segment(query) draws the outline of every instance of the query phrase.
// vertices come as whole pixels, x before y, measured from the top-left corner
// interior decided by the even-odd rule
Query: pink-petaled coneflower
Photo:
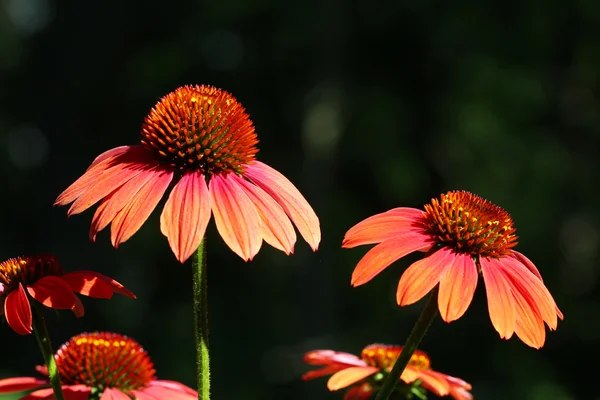
[[[527,257],[513,249],[518,242],[511,216],[501,208],[478,196],[464,191],[453,191],[441,195],[440,199],[434,199],[421,210],[412,208],[397,208],[372,216],[354,226],[346,233],[342,246],[346,248],[377,243],[359,262],[352,275],[352,286],[358,286],[368,282],[390,264],[412,252],[421,251],[426,253],[425,257],[411,265],[402,275],[397,291],[397,303],[403,307],[419,300],[439,284],[438,304],[441,317],[448,323],[463,316],[472,300],[480,273],[483,277],[486,288],[489,313],[493,325],[502,338],[508,339],[515,333],[526,344],[535,348],[541,348],[545,341],[544,321],[552,331],[557,328],[557,319],[563,317],[534,264]]]
[[[145,222],[171,184],[175,183],[168,197],[160,218],[161,231],[168,239],[171,248],[178,260],[183,263],[196,251],[202,240],[211,215],[214,215],[217,229],[228,246],[244,260],[250,260],[257,254],[263,241],[288,254],[293,252],[296,237],[292,221],[313,250],[317,250],[320,239],[319,220],[308,203],[294,185],[278,171],[255,159],[258,141],[253,124],[242,105],[228,92],[209,86],[183,86],[163,97],[146,117],[141,130],[141,145],[122,146],[109,150],[96,158],[85,173],[56,199],[55,205],[66,205],[73,202],[67,215],[78,214],[101,200],[91,223],[90,238],[95,241],[96,234],[111,223],[111,241],[115,247],[129,239]]]
[[[115,292],[135,299],[135,295],[118,282],[109,277],[93,271],[83,270],[65,273],[58,261],[53,255],[39,255],[13,258],[0,263],[0,316],[4,315],[10,327],[19,334],[24,335],[32,333],[32,314],[30,298],[50,308],[72,310],[78,318],[84,315],[84,309],[80,300],[75,296],[74,292],[91,297],[110,299]]]
[[[317,350],[309,352],[304,356],[304,361],[311,365],[323,366],[323,368],[307,372],[303,376],[303,380],[309,380],[324,376],[331,375],[327,384],[328,390],[333,391],[349,388],[345,393],[344,400],[367,400],[378,390],[401,353],[403,347],[393,345],[373,344],[363,348],[360,358],[352,354],[330,350]],[[471,385],[460,379],[432,370],[429,356],[424,352],[416,350],[400,378],[400,380],[409,386],[399,385],[396,390],[400,391],[411,390],[416,382],[420,382],[421,386],[438,396],[450,396],[457,400],[472,400]]]
[[[65,400],[86,400],[92,397],[101,400],[129,400],[133,399],[144,400],[198,400],[198,395],[196,391],[178,382],[167,380],[157,380],[153,364],[147,353],[137,342],[126,336],[120,334],[104,332],[83,333],[73,337],[59,348],[55,355],[56,363]],[[36,389],[31,393],[20,400],[47,399],[54,399],[53,392],[49,385],[49,378],[17,377],[0,380],[0,393],[10,393]],[[36,368],[42,375],[48,375],[46,366]]]

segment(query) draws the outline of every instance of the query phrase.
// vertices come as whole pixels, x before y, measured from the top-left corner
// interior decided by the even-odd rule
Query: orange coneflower
[[[53,254],[13,258],[0,263],[0,316],[4,315],[10,327],[19,334],[23,335],[32,333],[32,311],[29,296],[47,307],[57,309],[70,309],[80,318],[84,312],[82,302],[75,296],[74,292],[91,297],[110,299],[115,292],[132,298],[136,296],[118,282],[106,276],[96,272],[83,270],[65,273]]]
[[[397,303],[402,306],[412,304],[419,300],[439,284],[438,304],[441,316],[447,323],[460,318],[468,307],[473,297],[479,273],[483,276],[486,287],[489,312],[493,325],[502,338],[509,339],[514,332],[523,342],[532,347],[539,348],[545,343],[544,321],[553,331],[557,326],[557,317],[563,318],[551,295],[545,286],[538,270],[528,258],[513,249],[517,243],[517,238],[511,217],[506,211],[479,196],[463,191],[453,191],[434,199],[421,210],[410,208],[396,208],[369,218],[352,227],[346,234],[342,246],[348,248],[366,244],[380,243],[364,255],[352,274],[352,286],[358,286],[367,282],[395,261],[414,251],[427,252],[426,257],[412,264],[401,277],[397,292]]]
[[[129,239],[144,223],[172,182],[176,181],[160,217],[161,231],[168,239],[171,248],[180,263],[186,261],[200,245],[212,212],[219,233],[230,248],[246,261],[252,259],[260,249],[263,240],[287,254],[293,253],[296,236],[290,218],[313,250],[317,249],[320,239],[319,221],[312,208],[292,183],[279,172],[265,164],[255,160],[258,140],[251,120],[239,102],[226,91],[209,86],[183,86],[165,96],[157,103],[146,118],[141,130],[141,145],[117,147],[98,156],[85,173],[57,198],[55,205],[64,205],[74,202],[68,212],[69,216],[83,211],[102,199],[92,221],[89,237],[95,241],[96,234],[111,223],[111,241],[115,247]]]
[[[178,382],[156,379],[153,364],[146,351],[136,342],[130,338],[116,333],[95,332],[80,334],[72,338],[60,347],[54,356],[65,400],[86,400],[92,397],[101,400],[129,400],[133,398],[141,400],[198,400],[198,395],[196,391]],[[37,389],[29,395],[22,397],[21,400],[45,399],[54,399],[48,378],[17,377],[0,380],[0,393],[10,393]],[[38,372],[48,376],[46,367],[37,367]]]
[[[327,386],[329,390],[334,391],[350,387],[344,396],[344,400],[365,400],[371,397],[378,389],[398,358],[402,350],[401,346],[373,344],[363,348],[360,358],[348,353],[325,350],[317,350],[307,353],[304,357],[304,361],[309,364],[323,366],[322,369],[307,372],[303,376],[304,381],[327,375],[332,375],[328,381]],[[432,370],[430,360],[427,354],[421,351],[417,350],[412,356],[406,368],[399,379],[410,386],[406,387],[399,386],[397,390],[411,389],[416,381],[420,382],[422,387],[439,396],[450,396],[457,400],[472,400],[471,385],[460,379]]]

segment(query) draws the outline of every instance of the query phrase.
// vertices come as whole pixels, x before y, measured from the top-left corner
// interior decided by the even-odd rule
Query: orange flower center
[[[20,283],[24,285],[30,285],[45,276],[61,276],[63,271],[59,265],[58,260],[52,255],[41,255],[39,256],[19,257],[10,259],[0,263],[0,295],[8,292],[16,287]]]
[[[375,344],[371,344],[363,349],[361,353],[361,358],[370,366],[376,367],[385,370],[391,369],[398,358],[402,350],[402,346]],[[411,357],[408,365],[421,370],[430,369],[430,360],[427,354],[419,350],[416,350]]]
[[[206,174],[213,174],[221,172],[231,172],[242,173],[245,165],[253,161],[258,150],[255,146],[258,142],[252,122],[240,103],[226,91],[209,86],[188,85],[177,89],[163,97],[155,106],[146,118],[142,127],[142,144],[157,153],[165,162],[182,171],[189,170],[196,170]]]
[[[103,332],[78,334],[60,347],[55,357],[62,384],[69,385],[82,384],[102,391],[107,388],[116,388],[126,393],[131,390],[142,388],[155,379],[155,372],[152,362],[144,349],[135,341],[125,336],[119,334]]]
[[[428,234],[435,236],[445,246],[452,247],[456,252],[466,253],[476,256],[493,257],[497,258],[507,255],[513,247],[517,245],[518,238],[515,234],[516,230],[513,226],[513,222],[509,214],[501,208],[478,196],[464,191],[454,191],[441,195],[440,199],[432,199],[431,204],[425,205],[425,228]]]

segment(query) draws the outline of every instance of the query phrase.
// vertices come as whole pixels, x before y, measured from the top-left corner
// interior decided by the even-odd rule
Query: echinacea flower
[[[126,336],[120,334],[104,332],[83,333],[73,337],[59,348],[55,355],[58,371],[65,400],[85,400],[92,398],[103,400],[198,400],[198,395],[196,391],[180,383],[168,380],[157,380],[153,364],[147,353],[137,342]],[[34,389],[32,393],[21,398],[21,400],[54,399],[48,378],[17,377],[0,380],[0,393],[11,393]],[[44,375],[48,376],[46,367],[35,368]]]
[[[184,262],[199,248],[212,213],[218,231],[227,245],[244,260],[251,260],[258,252],[263,241],[288,254],[293,252],[296,237],[292,221],[313,250],[317,250],[320,239],[319,220],[308,203],[293,184],[278,171],[255,159],[258,141],[253,124],[242,105],[228,92],[209,86],[188,86],[177,89],[163,97],[146,117],[141,130],[141,145],[123,146],[109,150],[96,158],[85,173],[56,199],[55,205],[66,205],[73,202],[68,212],[69,216],[80,213],[102,200],[93,217],[90,232],[90,240],[95,240],[96,234],[111,223],[111,240],[114,247],[128,240],[143,224],[157,205],[171,183],[175,182],[160,217],[161,232],[166,236],[173,252],[180,262]]]
[[[74,292],[91,297],[110,299],[115,292],[135,299],[135,295],[118,282],[97,272],[84,270],[64,273],[63,268],[52,254],[13,258],[0,263],[0,316],[4,315],[10,327],[19,334],[23,335],[32,333],[32,311],[29,296],[49,308],[58,309],[68,309],[73,311],[77,317],[82,317],[84,310],[81,301],[75,296]]]
[[[383,381],[398,358],[402,350],[401,346],[373,344],[363,348],[360,358],[352,354],[330,350],[317,350],[309,352],[304,356],[304,361],[311,365],[323,366],[323,368],[307,372],[302,376],[305,381],[332,374],[328,381],[327,386],[330,391],[334,391],[351,387],[344,396],[344,400],[366,400],[379,389]],[[457,400],[472,400],[471,385],[460,379],[432,370],[429,356],[424,352],[416,350],[400,378],[401,381],[409,385],[420,382],[421,386],[438,396],[450,396]],[[400,385],[399,390],[404,390]]]
[[[451,322],[461,317],[471,303],[480,273],[483,277],[486,288],[489,314],[493,325],[502,338],[509,339],[514,332],[526,344],[535,348],[543,347],[545,339],[544,321],[552,331],[557,328],[557,317],[563,317],[536,267],[527,257],[513,249],[518,242],[510,215],[501,208],[478,196],[464,191],[453,191],[441,195],[440,199],[434,199],[421,210],[401,207],[370,217],[354,226],[346,233],[342,247],[349,248],[361,245],[379,243],[360,260],[352,275],[352,286],[358,286],[366,283],[395,261],[415,251],[427,252],[425,257],[411,265],[402,275],[397,291],[397,303],[402,306],[417,302],[439,284],[438,304],[440,313],[444,321]]]

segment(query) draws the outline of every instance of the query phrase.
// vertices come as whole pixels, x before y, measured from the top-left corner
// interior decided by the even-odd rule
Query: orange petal
[[[40,386],[46,385],[49,383],[47,379],[43,379],[30,377],[16,377],[14,378],[9,378],[0,380],[0,393],[8,393],[24,391],[33,389]]]
[[[24,289],[21,283],[19,283],[18,287],[7,295],[4,305],[4,313],[8,324],[15,332],[21,335],[31,334],[32,330],[32,317],[31,306]]]
[[[70,272],[61,276],[61,279],[67,282],[73,291],[89,297],[98,298],[110,299],[115,292],[126,296],[135,299],[135,295],[121,284],[115,280],[102,274],[92,271],[81,270],[79,271]]]
[[[518,293],[514,293],[515,304],[516,320],[515,333],[524,343],[531,347],[538,349],[542,347],[545,341],[545,330],[544,323],[538,311],[529,304],[526,299]]]
[[[402,306],[412,304],[419,300],[432,290],[446,274],[452,265],[457,254],[446,248],[442,248],[429,256],[412,264],[402,275],[397,290],[397,303]]]
[[[380,370],[379,368],[367,366],[362,367],[350,367],[340,371],[334,374],[328,381],[327,386],[330,391],[334,391],[345,388],[362,380],[369,376],[374,374]]]
[[[352,286],[358,286],[366,283],[372,279],[384,269],[394,262],[408,254],[431,245],[428,241],[428,237],[424,235],[413,233],[407,233],[381,243],[370,249],[359,262],[353,272],[351,282]]]
[[[467,390],[463,388],[459,387],[451,387],[449,395],[456,400],[473,400],[473,395]]]
[[[480,257],[480,263],[486,289],[489,313],[493,325],[500,335],[501,338],[509,339],[515,331],[516,319],[514,299],[508,283],[502,272],[500,263],[495,259]]]
[[[423,212],[420,210],[412,208],[397,208],[370,217],[360,222],[346,232],[342,245],[343,248],[352,248],[360,245],[378,243],[391,239],[399,235],[414,231],[418,233],[422,231],[422,228],[415,226],[416,222],[422,218]]]
[[[419,370],[414,368],[409,365],[408,364],[402,373],[400,378],[403,382],[407,383],[411,383],[417,380],[418,379],[420,374]]]
[[[176,184],[171,192],[160,217],[160,225],[161,231],[168,239],[170,247],[178,260],[183,263],[197,250],[204,237],[205,232],[211,216],[211,200],[204,176],[199,172],[189,172],[184,174],[180,181]]]
[[[60,278],[55,276],[45,276],[37,281],[33,284],[27,287],[27,290],[32,297],[44,305],[44,306],[56,309],[72,309],[75,305],[75,296],[69,284]]]
[[[289,255],[293,252],[296,239],[296,234],[289,218],[285,213],[282,208],[272,197],[259,187],[233,174],[232,178],[236,180],[254,205],[261,219],[262,225],[262,237],[267,243]]]
[[[303,374],[302,377],[303,380],[306,381],[318,378],[324,376],[331,375],[341,370],[348,368],[348,366],[341,364],[332,364],[316,370],[309,371]]]
[[[111,242],[115,248],[130,238],[143,225],[162,197],[170,183],[173,177],[173,171],[164,167],[157,167],[150,172],[153,176],[136,194],[132,200],[120,211],[116,215],[111,224]]]
[[[120,146],[106,151],[95,158],[94,160],[88,168],[88,170],[92,168],[101,162],[110,158],[113,158],[119,155],[128,151],[131,146],[123,145],[125,146]]]
[[[419,379],[421,380],[423,387],[424,387],[434,393],[438,396],[445,396],[449,394],[450,388],[450,384],[446,379],[446,375],[430,370],[422,370],[419,375]]]
[[[441,281],[438,299],[438,304],[441,316],[444,321],[449,322],[453,321],[461,317],[467,309],[471,302],[476,288],[478,277],[477,267],[471,256],[467,254],[456,254],[452,266]]]
[[[311,247],[316,252],[321,239],[320,225],[318,218],[309,204],[294,185],[283,175],[276,170],[261,162],[257,162],[246,167],[244,175],[270,195],[283,209],[296,226],[304,239]]]
[[[260,249],[262,241],[260,217],[252,202],[244,192],[237,182],[226,175],[219,174],[213,176],[209,183],[209,192],[211,197],[212,209],[218,231],[228,246],[243,259],[247,261],[252,259]]]

